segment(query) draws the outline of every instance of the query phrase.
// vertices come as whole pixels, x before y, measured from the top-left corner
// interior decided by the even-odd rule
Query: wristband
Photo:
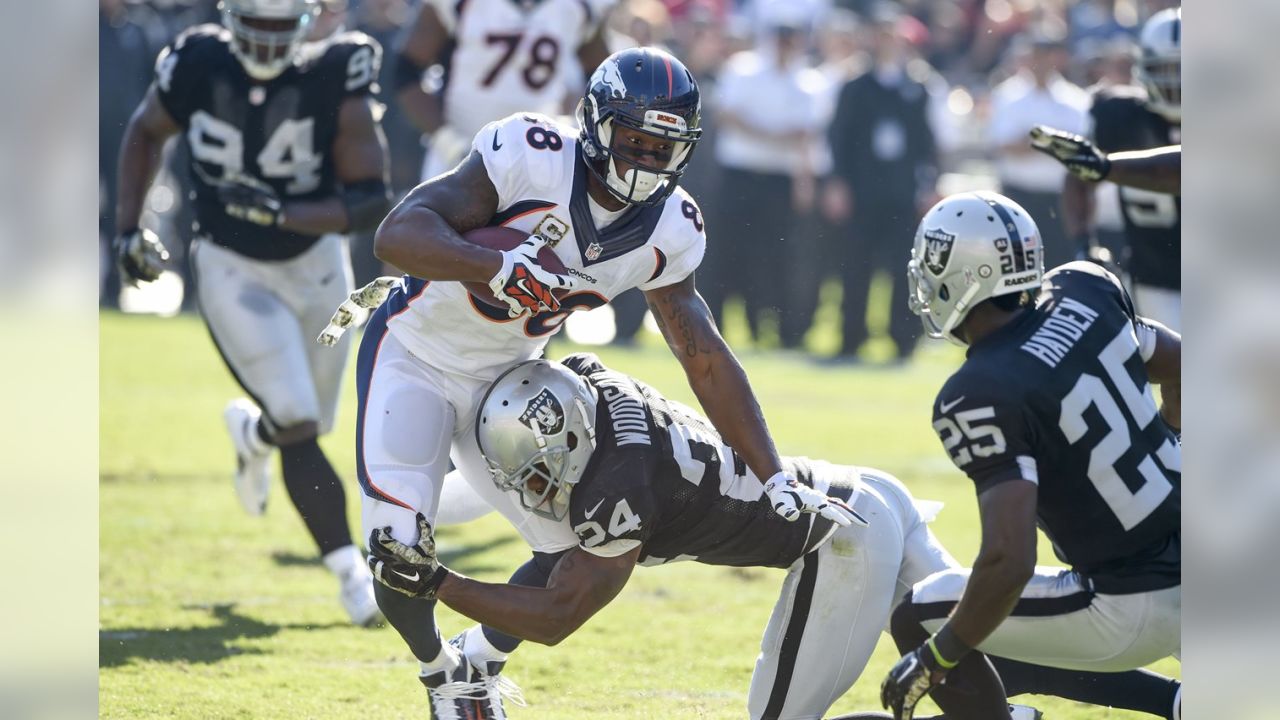
[[[949,670],[953,668],[973,649],[959,639],[952,630],[948,623],[926,642],[934,658],[940,667]]]

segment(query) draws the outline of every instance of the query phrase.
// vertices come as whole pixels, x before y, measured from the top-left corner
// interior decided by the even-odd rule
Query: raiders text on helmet
[[[581,136],[580,148],[588,167],[613,195],[630,204],[655,206],[673,192],[700,136],[700,93],[693,76],[679,60],[658,48],[642,47],[622,51],[609,56],[590,78],[587,91],[577,110]],[[642,163],[629,157],[630,149],[618,142],[618,126],[670,141],[671,148],[659,166]],[[621,172],[617,160],[625,163],[630,167]]]
[[[489,466],[493,480],[500,489],[519,491],[522,505],[533,513],[559,521],[567,513],[570,492],[582,475],[595,447],[596,394],[584,379],[561,365],[543,360],[532,360],[517,365],[496,379],[481,402],[476,421],[476,431],[479,447]]]
[[[1043,272],[1043,258],[1039,231],[1034,221],[1022,207],[1002,195],[988,192],[954,194],[941,200],[924,215],[917,230],[908,270],[910,309],[921,318],[927,335],[964,344],[952,333],[975,305],[989,298],[1039,288]]]

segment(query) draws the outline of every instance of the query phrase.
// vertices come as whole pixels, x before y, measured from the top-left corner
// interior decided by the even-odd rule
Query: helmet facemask
[[[543,360],[522,362],[494,381],[481,403],[476,421],[476,439],[496,486],[503,491],[516,491],[524,508],[533,513],[559,522],[568,512],[570,494],[590,462],[596,443],[594,426],[596,398],[595,390],[582,378],[566,368]]]
[[[1139,76],[1148,93],[1152,107],[1171,121],[1181,123],[1181,99],[1180,58],[1158,57],[1144,57],[1140,63]]]
[[[258,7],[263,3],[250,0],[223,0],[220,5],[224,25],[232,34],[231,50],[250,77],[260,81],[270,80],[281,74],[295,59],[297,52],[317,14],[318,5],[302,0],[292,3],[293,9],[269,10]]]
[[[630,205],[657,205],[673,192],[691,157],[693,149],[701,133],[699,128],[688,128],[685,119],[675,114],[660,110],[647,110],[641,123],[607,108],[601,110],[589,94],[578,106],[578,123],[584,130],[583,150],[588,159],[589,168],[615,197]],[[671,149],[659,153],[659,165],[649,164],[639,159],[637,150],[627,139],[635,140],[635,134],[616,132],[619,127],[668,142]],[[625,171],[619,172],[619,161],[628,166]]]

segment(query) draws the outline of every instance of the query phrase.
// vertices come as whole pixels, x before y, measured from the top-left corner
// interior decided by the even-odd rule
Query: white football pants
[[[419,540],[415,514],[420,512],[435,524],[443,481],[451,459],[472,490],[487,504],[502,512],[530,546],[540,552],[555,552],[576,546],[579,540],[568,526],[524,511],[516,495],[502,492],[494,484],[475,437],[474,422],[479,403],[492,379],[461,376],[432,367],[411,352],[385,328],[393,304],[390,300],[373,313],[365,332],[357,362],[357,387],[359,402],[357,425],[357,471],[362,490],[362,517],[365,536],[375,528],[389,526],[395,539],[410,544]]]
[[[322,434],[332,430],[351,341],[344,336],[334,348],[320,346],[314,339],[353,288],[353,278],[346,238],[340,235],[326,235],[300,256],[281,261],[253,260],[207,240],[195,239],[190,249],[199,306],[215,345],[237,382],[262,410],[270,428],[283,429],[305,422],[318,422]]]
[[[838,529],[830,540],[795,563],[789,570],[764,635],[749,690],[749,714],[752,719],[817,720],[855,683],[868,661],[896,603],[918,581],[938,571],[959,565],[928,529],[908,490],[892,475],[870,468],[855,468],[861,474],[861,490],[853,505],[868,521],[868,527],[852,526]],[[835,471],[849,471],[848,467],[830,466]]]

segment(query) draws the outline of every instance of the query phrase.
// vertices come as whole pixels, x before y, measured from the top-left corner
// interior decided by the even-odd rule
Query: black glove
[[[116,259],[123,279],[131,285],[135,285],[139,282],[150,282],[156,280],[165,268],[170,256],[167,250],[155,234],[148,230],[134,229],[118,235],[113,244]]]
[[[386,587],[411,597],[434,601],[437,590],[449,572],[437,559],[431,524],[418,512],[417,518],[419,541],[410,547],[392,538],[390,527],[379,528],[372,533],[369,540],[368,565],[375,579]]]
[[[915,650],[901,657],[891,669],[882,684],[881,691],[882,707],[892,710],[895,720],[912,720],[917,703],[934,688],[941,684],[945,678],[947,670],[938,661],[930,644],[927,642]]]
[[[1032,147],[1058,160],[1075,176],[1088,182],[1097,182],[1106,178],[1111,168],[1111,161],[1092,142],[1081,136],[1037,124],[1030,132]]]
[[[246,176],[240,176],[226,182],[218,188],[219,200],[223,205],[225,212],[231,217],[265,227],[273,227],[279,224],[282,216],[282,202],[273,189],[266,184]]]

